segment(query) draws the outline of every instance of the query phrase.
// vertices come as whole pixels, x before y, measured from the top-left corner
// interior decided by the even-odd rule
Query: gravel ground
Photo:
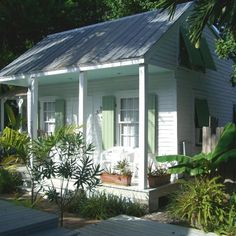
[[[158,211],[160,212],[156,212],[149,214],[148,214],[142,217],[142,218],[151,220],[160,222],[161,223],[174,223],[174,222],[168,215],[166,211]]]

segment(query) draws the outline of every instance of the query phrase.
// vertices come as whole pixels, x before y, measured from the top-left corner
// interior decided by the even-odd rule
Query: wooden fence
[[[208,153],[212,151],[215,147],[223,131],[224,127],[217,127],[214,133],[210,127],[203,127],[203,131],[202,136],[203,134],[202,145],[202,152],[204,153]],[[234,181],[236,181],[236,157],[234,158],[233,158],[226,163],[224,163],[220,166],[219,170],[219,174],[225,178],[226,179],[230,179]]]

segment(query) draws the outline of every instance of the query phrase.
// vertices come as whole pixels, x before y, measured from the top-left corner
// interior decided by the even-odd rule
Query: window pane
[[[121,99],[121,109],[126,109],[127,108],[126,105],[126,99]]]
[[[133,147],[137,147],[138,145],[138,132],[139,124],[138,126],[139,118],[139,102],[138,98],[123,98],[122,97],[120,107],[121,105],[120,116],[120,120],[123,124],[120,124],[120,145],[124,146]]]
[[[44,103],[44,111],[47,111],[47,103]]]
[[[133,104],[133,108],[136,110],[140,109],[139,108],[139,99],[138,98],[134,98],[133,102],[134,100]]]
[[[55,102],[44,102],[43,107],[44,111],[43,109],[43,117],[44,127],[44,131],[49,134],[53,133],[55,128]]]
[[[51,105],[53,113],[54,111],[55,113],[55,102],[52,102]]]
[[[126,107],[127,105],[127,109],[132,109],[133,105],[133,100],[132,102],[133,99],[132,98],[128,98],[127,100]]]
[[[134,111],[133,114],[133,120],[134,122],[138,122],[139,120],[139,112],[138,111]]]

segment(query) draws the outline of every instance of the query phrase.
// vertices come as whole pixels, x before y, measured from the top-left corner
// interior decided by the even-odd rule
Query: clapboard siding
[[[155,74],[150,76],[150,93],[156,93],[158,97],[158,109],[157,144],[158,154],[163,154],[176,153],[177,149],[176,145],[177,141],[176,110],[176,82],[173,73],[165,73],[161,74]],[[121,93],[127,95],[132,94],[138,94],[138,75],[135,76],[123,77],[88,81],[88,98],[87,105],[88,103],[87,125],[88,129],[87,132],[89,141],[93,142],[97,148],[98,155],[101,151],[101,119],[102,96],[109,95],[113,95],[117,96]],[[61,84],[39,87],[39,96],[40,98],[48,96],[65,99],[66,103],[66,121],[68,124],[73,123],[77,123],[78,103],[78,84],[74,83],[70,83],[66,84]]]
[[[236,97],[235,88],[232,87],[230,81],[230,74],[232,71],[232,63],[229,61],[219,59],[215,53],[215,44],[216,38],[209,28],[205,28],[203,35],[206,38],[216,65],[217,71],[208,70],[204,73],[196,72],[180,67],[176,70],[177,88],[177,99],[178,121],[178,141],[179,143],[184,140],[187,142],[187,152],[192,153],[196,152],[198,150],[195,146],[194,114],[194,101],[195,97],[204,98],[208,100],[210,115],[219,118],[219,126],[224,126],[228,122],[232,121],[232,116],[233,106],[236,102]]]
[[[158,46],[153,50],[152,55],[149,59],[149,63],[155,65],[170,69],[172,69],[176,68],[178,57],[178,43],[179,32],[178,23],[171,27],[166,34],[164,34],[158,43]]]

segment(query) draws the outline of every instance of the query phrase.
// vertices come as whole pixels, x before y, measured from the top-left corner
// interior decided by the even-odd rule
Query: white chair
[[[119,146],[115,146],[115,147],[110,148],[106,150],[101,153],[101,168],[106,169],[114,169],[114,168],[117,163],[117,162],[121,160],[122,154],[124,152],[124,148]]]
[[[119,146],[116,146],[102,152],[101,155],[101,163],[100,163],[102,168],[105,169],[109,170],[113,170],[116,165],[118,161],[126,159],[129,163],[131,171],[132,171],[134,176],[137,176],[138,170],[138,165],[137,148],[131,148]]]

